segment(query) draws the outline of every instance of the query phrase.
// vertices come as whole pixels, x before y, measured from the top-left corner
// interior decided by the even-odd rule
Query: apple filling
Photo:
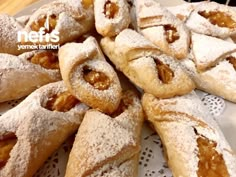
[[[104,6],[104,11],[105,17],[110,19],[115,18],[115,17],[119,10],[119,8],[116,3],[112,2],[109,0],[107,0]]]
[[[236,28],[236,22],[232,19],[230,15],[226,14],[225,12],[215,11],[208,11],[210,12],[205,11],[202,11],[198,12],[200,15],[207,19],[214,25],[216,25],[220,27],[232,28]]]
[[[179,35],[176,28],[171,25],[164,25],[164,27],[166,39],[168,43],[172,43],[179,39]]]
[[[167,84],[172,81],[174,76],[174,72],[170,69],[168,65],[164,64],[164,63],[157,59],[154,59],[155,63],[156,63],[156,67],[158,72],[158,78],[163,82],[161,83]]]
[[[216,150],[217,143],[206,138],[202,136],[199,136],[197,139],[198,149],[199,147],[198,158],[199,158],[198,169],[197,173],[198,177],[229,177],[229,172],[228,174],[227,168],[224,161],[222,154],[219,154]]]
[[[9,133],[0,138],[0,169],[5,166],[5,165],[10,157],[10,153],[17,141],[17,137],[16,136],[14,133]]]
[[[68,111],[74,107],[75,105],[79,103],[79,100],[78,100],[72,95],[67,91],[61,93],[60,94],[54,95],[50,98],[46,104],[46,109],[50,110],[51,111],[67,112]]]
[[[89,68],[90,67],[85,66],[83,69],[83,74],[84,80],[90,84],[95,88],[100,90],[104,90],[108,89],[110,85],[110,81],[109,77],[107,77],[104,73],[100,72],[98,72]]]
[[[229,57],[227,57],[226,60],[230,62],[228,63],[231,63],[236,71],[236,58],[232,56]]]
[[[35,54],[34,56],[29,59],[33,64],[37,64],[43,67],[43,68],[50,69],[59,69],[59,63],[57,54],[53,52],[49,51],[43,51],[45,52],[40,52]]]
[[[82,0],[82,2],[81,2],[83,6],[84,8],[85,6],[85,10],[86,9],[93,5],[93,0]]]
[[[57,22],[57,16],[53,14],[49,16],[48,19],[48,24],[46,24],[47,18],[47,16],[44,16],[37,21],[33,22],[30,27],[31,27],[32,30],[37,32],[41,29],[39,28],[45,27],[45,31],[46,33],[50,33],[55,29]]]

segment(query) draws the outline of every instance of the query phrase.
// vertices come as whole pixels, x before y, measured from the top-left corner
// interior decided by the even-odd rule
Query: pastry
[[[62,77],[66,85],[72,94],[80,100],[85,103],[91,107],[99,110],[106,113],[111,113],[116,110],[119,104],[121,95],[121,88],[119,80],[116,73],[112,67],[105,59],[94,37],[89,37],[82,43],[69,43],[61,47],[59,51],[59,63]]]
[[[33,175],[43,164],[52,153],[71,135],[77,130],[82,120],[84,113],[89,108],[71,95],[67,90],[62,81],[53,83],[42,87],[34,92],[18,105],[1,116],[0,121],[0,177],[28,177]]]
[[[206,110],[201,101],[194,92],[184,96],[167,99],[156,99],[153,95],[145,93],[142,99],[142,104],[148,120],[154,126],[162,141],[166,155],[168,164],[172,171],[174,177],[234,177],[236,173],[236,155],[229,145],[220,129],[208,111]]]
[[[90,0],[57,0],[44,5],[35,11],[31,16],[22,33],[26,32],[30,33],[31,31],[35,31],[41,34],[43,29],[44,33],[42,39],[40,36],[35,43],[42,43],[40,44],[51,43],[62,44],[73,40],[77,38],[83,34],[87,32],[93,27],[94,23],[93,2]],[[30,43],[29,39],[25,39],[23,34],[22,43]]]
[[[141,104],[139,98],[135,95],[133,91],[129,90],[123,92],[121,104],[113,114],[109,115],[104,114],[96,110],[91,110],[87,112],[77,134],[70,154],[65,177],[83,177],[87,176],[94,177],[109,177],[113,176],[126,177],[137,177],[138,159],[140,148],[140,139],[143,120],[143,114]]]
[[[184,60],[181,62],[185,71],[186,71],[196,84],[197,88],[209,93],[220,96],[232,102],[236,102],[236,45],[233,43],[225,41],[212,37],[193,33],[192,38],[192,54],[189,59]]]
[[[130,17],[129,8],[128,4],[126,0],[95,0],[94,3],[95,23],[96,28],[97,32],[103,36],[108,36],[110,37],[115,36],[124,29],[128,27],[130,23]]]
[[[221,38],[226,38],[230,36],[231,35],[236,34],[236,11],[232,8],[228,6],[216,3],[217,2],[201,2],[195,9],[191,14],[187,21],[186,20],[186,24],[193,32],[204,34]]]
[[[137,12],[136,10],[138,30],[149,40],[156,45],[165,53],[174,57],[174,58],[181,59],[186,58],[188,53],[190,40],[189,31],[182,21],[180,20],[154,0],[137,0]]]
[[[57,81],[61,80],[57,55],[57,53],[50,51],[41,51],[37,50],[39,51],[34,51],[25,53],[19,56],[10,55],[8,54],[0,54],[0,83],[1,81],[0,88],[0,102],[2,102],[20,98],[26,96],[39,87],[48,83]]]
[[[167,7],[168,10],[180,20],[184,22],[186,22],[187,18],[188,19],[190,15],[197,5],[198,5],[202,2],[199,2],[195,3],[184,3],[180,5]]]
[[[25,51],[19,50],[18,51],[18,46],[17,35],[18,31],[22,30],[23,28],[23,27],[15,18],[5,14],[1,14],[0,17],[0,53],[6,53],[16,55],[23,53]]]
[[[17,21],[24,27],[27,23],[29,21],[30,15],[22,15],[24,16],[17,17],[16,20]]]
[[[161,53],[157,47],[138,33],[130,29],[126,29],[121,32],[115,39],[112,39],[107,37],[102,39],[101,43],[103,50],[108,57],[114,64],[118,70],[122,71],[131,81],[144,90],[144,92],[153,94],[158,97],[163,98],[168,98],[176,95],[180,95],[185,94],[191,91],[195,86],[191,79],[185,74],[181,68],[174,59],[168,56]]]

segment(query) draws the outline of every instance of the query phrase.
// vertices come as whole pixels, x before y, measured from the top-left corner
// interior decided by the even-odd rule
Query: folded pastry
[[[197,88],[212,94],[220,96],[232,102],[236,102],[236,52],[235,54],[236,45],[233,43],[225,41],[212,37],[199,34],[192,34],[192,56],[190,56],[190,59],[187,59],[181,62],[183,65],[186,71],[196,84]]]
[[[194,84],[190,78],[183,71],[174,59],[165,55],[161,53],[157,47],[138,33],[130,29],[126,29],[119,34],[115,39],[108,38],[108,37],[102,39],[101,44],[104,52],[115,65],[118,69],[122,71],[131,81],[144,90],[145,92],[150,93],[158,97],[165,98],[172,97],[172,96],[185,94],[189,92],[194,88]]]
[[[195,93],[194,92],[184,96],[167,99],[156,99],[153,95],[145,93],[142,100],[142,104],[148,120],[152,123],[160,137],[164,146],[165,151],[168,164],[172,171],[174,177],[234,177],[236,173],[236,156],[227,142],[218,126],[211,115],[205,108]]]
[[[159,47],[163,52],[176,58],[181,59],[186,58],[189,48],[190,39],[188,30],[184,23],[176,17],[165,8],[160,5],[157,1],[153,0],[137,0],[137,23],[139,31],[148,39],[153,43]]]
[[[167,7],[168,10],[173,14],[180,20],[184,22],[186,22],[186,21],[189,17],[192,12],[195,8],[195,7],[201,3],[198,2],[196,3],[184,3],[180,5]]]
[[[103,36],[107,36],[112,37],[110,36],[115,36],[124,29],[128,27],[130,23],[130,17],[129,8],[128,4],[126,0],[95,0],[94,3],[95,23],[96,28],[97,32]]]
[[[217,2],[201,2],[195,9],[191,14],[187,21],[186,20],[186,25],[193,31],[199,33],[213,36],[222,38],[226,38],[230,36],[231,35],[236,34],[236,11],[232,8],[228,6],[216,3]]]
[[[0,102],[2,102],[20,98],[26,96],[39,87],[48,83],[57,81],[61,79],[58,62],[57,53],[50,51],[41,51],[37,50],[39,51],[34,51],[22,54],[23,55],[17,56],[6,54],[0,54],[0,71],[1,75],[0,76]]]
[[[30,16],[31,15],[22,15],[24,16],[17,17],[16,20],[23,26],[25,26],[29,20]]]
[[[142,107],[139,99],[133,91],[129,90],[123,92],[121,103],[116,111],[112,115],[107,115],[96,110],[91,110],[86,112],[85,116],[76,136],[68,161],[65,177],[88,177],[86,176],[95,177],[109,177],[113,176],[120,177],[137,177],[138,159],[140,148],[140,139],[143,117]]]
[[[1,116],[0,121],[0,177],[27,177],[32,176],[55,150],[71,135],[77,130],[82,120],[84,113],[89,108],[71,95],[67,90],[62,81],[53,83],[42,87],[34,92],[18,105]]]
[[[0,17],[0,53],[6,53],[16,55],[23,53],[23,51],[22,50],[18,50],[17,34],[18,32],[19,31],[23,29],[23,27],[15,18],[5,14],[1,14]]]
[[[38,42],[34,43],[43,43],[41,44],[47,43],[54,42],[50,40],[53,38],[55,39],[55,32],[59,32],[59,41],[54,43],[64,44],[63,43],[74,40],[91,29],[94,25],[94,21],[93,4],[92,0],[59,0],[46,4],[35,11],[31,16],[29,20],[24,29],[27,32],[35,31],[41,33],[43,28],[44,31],[43,38],[39,38]],[[25,43],[31,42],[23,38],[21,42]]]
[[[62,77],[66,85],[72,94],[86,104],[93,108],[98,109],[103,112],[107,113],[111,113],[115,111],[119,104],[121,96],[121,88],[119,80],[116,73],[112,67],[105,59],[101,51],[97,42],[94,37],[89,37],[82,43],[69,43],[61,47],[59,51],[59,61],[61,72]]]

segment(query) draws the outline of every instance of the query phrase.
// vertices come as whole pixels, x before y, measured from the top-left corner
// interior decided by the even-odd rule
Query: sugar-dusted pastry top
[[[140,136],[143,119],[143,113],[139,98],[132,91],[128,90],[123,92],[121,103],[115,113],[108,115],[102,113],[96,110],[91,110],[86,113],[83,121],[78,131],[67,166],[66,177],[75,176],[99,176],[115,174],[125,176],[135,176],[137,168],[137,158],[140,148]],[[126,166],[128,169],[121,171]]]
[[[17,43],[18,45],[17,38],[17,32],[23,29],[23,27],[15,18],[5,14],[1,14],[0,17],[0,52],[2,53],[6,53],[16,55],[23,53],[19,50],[18,49]]]
[[[235,163],[236,165],[236,156],[225,139],[220,129],[214,119],[202,104],[201,101],[194,92],[193,92],[184,96],[171,98],[172,99],[158,99],[150,94],[144,94],[142,101],[148,119],[153,124],[160,136],[166,148],[167,157],[169,157],[168,162],[172,170],[174,175],[179,176],[193,176],[191,177],[209,176],[213,177],[218,176],[233,176],[236,172]],[[181,163],[181,166],[177,165],[176,162]]]
[[[5,145],[9,139],[9,135],[14,135],[16,140],[14,146],[10,148],[9,157],[5,159],[6,161],[4,165],[0,169],[0,176],[7,176],[11,177],[16,176],[22,177],[27,176],[32,176],[36,171],[44,162],[65,140],[69,136],[76,131],[82,120],[84,114],[88,107],[79,101],[74,101],[70,94],[65,94],[67,90],[62,81],[54,83],[42,87],[34,92],[18,105],[1,116],[0,123],[0,139],[3,147],[7,147]],[[65,98],[68,102],[62,102]],[[50,105],[54,105],[55,109],[51,107]],[[10,136],[11,140],[14,136]],[[1,147],[1,155],[3,149]],[[57,139],[54,138],[58,135]]]
[[[218,37],[222,38],[226,38],[232,35],[236,34],[236,11],[232,8],[228,6],[216,3],[217,2],[203,2],[198,4],[190,15],[187,21],[186,20],[186,25],[192,30],[195,32],[199,33]]]
[[[137,0],[137,8],[136,12],[138,29],[144,36],[154,44],[160,48],[163,52],[178,59],[182,59],[186,57],[188,53],[190,40],[189,31],[183,22],[176,17],[164,7],[161,6],[157,1],[153,0]]]

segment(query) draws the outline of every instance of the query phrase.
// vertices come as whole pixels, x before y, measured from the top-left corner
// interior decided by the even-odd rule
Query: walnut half
[[[74,107],[75,105],[79,103],[79,100],[78,100],[67,91],[61,93],[60,94],[54,95],[50,98],[46,104],[46,109],[47,109],[51,111],[67,112],[68,111]]]
[[[90,67],[87,66],[83,67],[83,74],[84,80],[90,84],[95,88],[100,90],[104,90],[108,89],[110,85],[110,81],[109,77],[107,77],[104,73],[100,72],[98,72],[89,68]]]
[[[10,157],[10,153],[17,141],[17,138],[15,134],[13,133],[9,133],[5,135],[3,135],[3,136],[0,140],[0,169],[5,166],[5,165]]]
[[[109,0],[107,0],[104,6],[104,11],[105,17],[110,19],[115,18],[115,17],[117,14],[119,10],[119,8],[116,3],[112,2]]]
[[[220,27],[235,28],[236,28],[236,22],[232,19],[230,15],[226,14],[225,12],[217,11],[202,11],[198,12],[199,14],[200,15],[207,19],[214,25],[216,25]]]
[[[44,51],[46,52],[41,52],[37,53],[32,57],[28,59],[30,61],[35,64],[37,64],[47,69],[59,69],[59,63],[57,54],[53,52],[49,51]]]
[[[179,35],[176,28],[174,26],[170,25],[164,25],[164,27],[166,39],[168,43],[172,43],[179,39]]]
[[[172,81],[174,76],[174,72],[170,69],[168,65],[165,64],[159,60],[155,58],[154,61],[155,61],[158,73],[158,78],[163,82],[161,83],[167,84]]]

